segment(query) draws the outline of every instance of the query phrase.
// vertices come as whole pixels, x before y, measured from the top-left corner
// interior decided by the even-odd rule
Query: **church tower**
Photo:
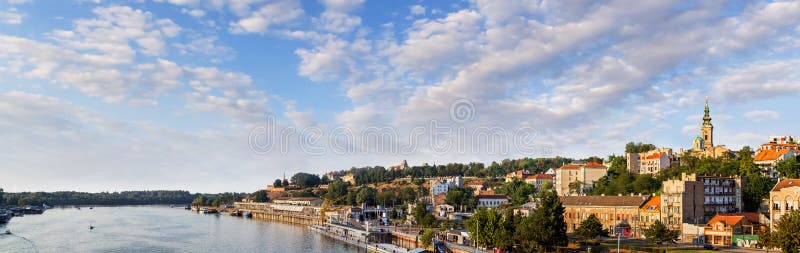
[[[704,140],[703,147],[706,149],[710,149],[714,147],[713,142],[713,126],[711,122],[711,118],[709,112],[708,97],[706,97],[706,103],[701,131],[703,142]]]

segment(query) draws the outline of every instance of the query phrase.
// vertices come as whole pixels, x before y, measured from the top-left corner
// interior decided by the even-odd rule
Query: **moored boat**
[[[13,216],[13,213],[10,211],[4,209],[0,209],[0,224],[4,224],[9,222]]]

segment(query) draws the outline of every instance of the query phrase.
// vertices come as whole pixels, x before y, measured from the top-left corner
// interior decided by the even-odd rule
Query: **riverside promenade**
[[[347,243],[352,245],[366,249],[368,252],[389,253],[406,253],[410,250],[391,244],[383,243],[367,243],[363,241],[359,241],[337,235],[329,231],[322,226],[314,225],[309,226],[310,230],[317,232],[330,237]]]

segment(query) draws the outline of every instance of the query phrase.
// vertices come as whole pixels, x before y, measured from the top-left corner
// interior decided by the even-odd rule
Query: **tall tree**
[[[776,183],[776,181],[769,178],[758,173],[748,176],[748,180],[744,187],[743,192],[744,212],[754,212],[758,211],[759,206],[762,200],[769,197],[769,193],[771,189]]]
[[[777,229],[771,233],[771,238],[777,247],[781,248],[784,253],[799,253],[798,247],[800,246],[800,212],[796,211],[787,213],[780,218],[777,224]]]
[[[554,246],[565,246],[568,241],[566,231],[566,224],[563,216],[564,208],[560,200],[554,191],[543,191],[538,194],[540,206],[530,215],[523,219],[521,223],[517,227],[517,238],[524,250],[531,251],[535,249],[541,252],[552,250]]]
[[[374,188],[368,187],[363,187],[358,190],[356,197],[356,200],[358,204],[364,204],[364,203],[369,206],[375,205],[376,195],[376,191]]]
[[[656,220],[650,227],[650,228],[645,231],[645,235],[646,241],[650,243],[654,243],[658,245],[665,243],[673,243],[677,241],[680,235],[680,231],[668,229],[660,220]]]
[[[754,163],[754,159],[753,155],[754,153],[749,146],[744,146],[739,152],[739,174],[750,177],[760,174],[757,168]]]
[[[526,203],[529,201],[529,197],[536,191],[533,186],[523,181],[518,179],[514,179],[513,181],[505,183],[496,189],[496,193],[505,194],[511,199],[511,205],[518,206]]]
[[[336,179],[328,185],[328,190],[326,194],[325,193],[325,197],[331,200],[333,200],[341,197],[342,196],[346,195],[348,192],[349,183],[345,182],[340,179]]]
[[[419,239],[421,243],[424,248],[428,248],[432,243],[436,232],[432,229],[424,229],[421,234]]]
[[[319,176],[312,174],[300,172],[301,173],[297,173],[291,177],[291,182],[302,188],[313,187],[319,185],[321,180],[320,180]]]
[[[477,204],[477,199],[473,195],[473,191],[471,188],[461,187],[455,187],[449,189],[446,195],[446,203],[455,207],[462,211],[470,210],[475,208]]]
[[[276,179],[273,184],[274,187],[281,187],[283,186],[282,181],[281,179]]]
[[[267,191],[263,190],[259,190],[259,191],[254,192],[252,198],[254,202],[260,202],[258,203],[268,202],[269,200],[268,194]]]
[[[782,177],[792,178],[796,178],[800,177],[800,164],[797,160],[799,156],[792,158],[791,157],[780,162],[776,165],[776,169]]]
[[[586,240],[590,239],[594,239],[600,236],[608,236],[609,232],[608,230],[604,229],[600,221],[596,218],[594,214],[591,214],[587,219],[581,222],[579,226],[575,231],[575,235],[582,238]]]

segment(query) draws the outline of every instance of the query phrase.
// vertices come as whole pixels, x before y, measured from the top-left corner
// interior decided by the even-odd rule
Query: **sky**
[[[714,142],[732,149],[763,144],[772,135],[798,135],[796,113],[800,84],[800,1],[573,1],[471,0],[467,1],[265,0],[147,0],[129,1],[77,0],[0,0],[0,186],[7,191],[101,191],[179,189],[200,192],[254,191],[283,176],[301,172],[319,173],[365,166],[393,166],[407,159],[410,165],[495,161],[527,157],[573,157],[621,155],[628,141],[652,143],[660,147],[689,148],[699,129],[707,97],[715,130]]]

